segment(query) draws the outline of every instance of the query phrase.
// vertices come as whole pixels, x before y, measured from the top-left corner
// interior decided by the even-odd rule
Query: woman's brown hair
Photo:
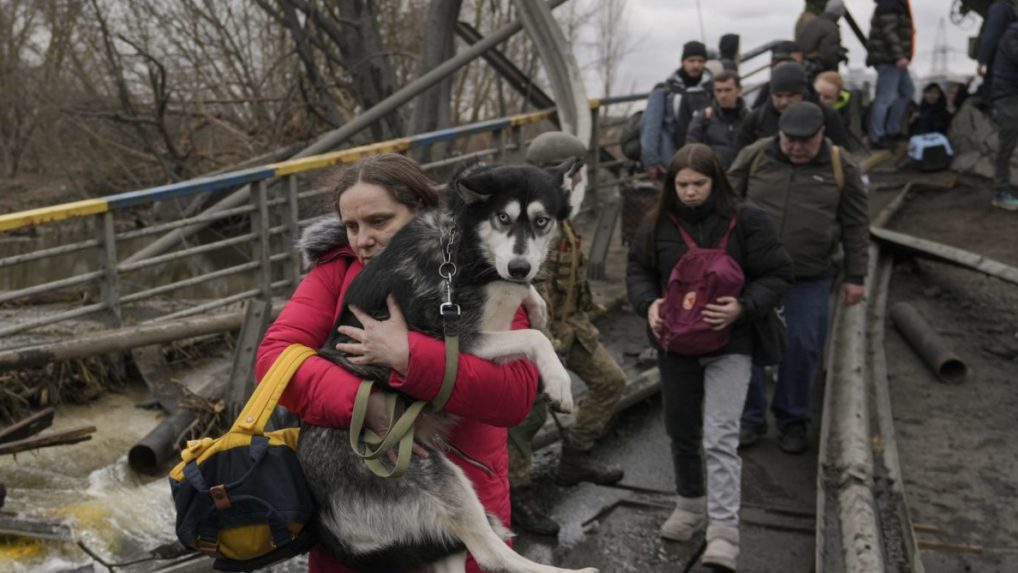
[[[711,195],[715,197],[716,210],[723,218],[735,217],[738,199],[715,152],[708,146],[700,143],[686,144],[674,154],[669,165],[655,205],[648,215],[649,226],[645,237],[643,257],[645,263],[651,266],[657,265],[656,246],[656,230],[664,218],[669,217],[669,213],[676,212],[679,202],[675,187],[675,179],[680,170],[688,168],[712,179]]]
[[[415,212],[421,209],[433,208],[439,205],[439,193],[436,185],[415,161],[403,155],[392,153],[385,153],[366,157],[347,167],[340,172],[332,185],[332,204],[339,215],[339,198],[347,190],[359,182],[374,184],[387,190],[393,200],[408,207]]]

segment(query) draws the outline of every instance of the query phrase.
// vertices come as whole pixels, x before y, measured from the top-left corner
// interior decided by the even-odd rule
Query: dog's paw
[[[530,323],[532,328],[537,330],[544,331],[547,325],[548,319],[547,302],[540,296],[535,287],[531,285],[528,293],[522,302],[527,312]]]
[[[564,367],[553,368],[553,372],[542,372],[543,385],[543,389],[549,401],[550,406],[557,412],[566,413],[573,413],[574,407],[570,376]]]

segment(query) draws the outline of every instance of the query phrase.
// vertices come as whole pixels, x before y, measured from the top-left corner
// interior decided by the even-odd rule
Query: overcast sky
[[[635,46],[626,57],[616,92],[646,91],[678,67],[682,44],[689,40],[702,38],[696,0],[628,0],[627,10],[622,22]],[[700,0],[707,46],[716,48],[719,36],[731,32],[740,34],[742,51],[746,51],[774,39],[792,39],[794,23],[804,5],[803,0]],[[951,22],[950,13],[951,0],[911,0],[916,24],[916,54],[912,68],[913,75],[923,77],[929,74],[940,20],[944,20],[947,44],[951,51],[948,55],[948,66],[951,73],[971,75],[975,68],[975,62],[967,57],[967,38],[978,33],[981,17],[972,13],[960,26]],[[849,68],[862,68],[865,63],[865,52],[847,24],[842,19],[841,28],[843,43],[850,51]],[[846,0],[846,5],[864,32],[868,33],[874,0]],[[603,95],[597,80],[588,82],[591,98]],[[750,63],[753,69],[767,61],[762,57]]]

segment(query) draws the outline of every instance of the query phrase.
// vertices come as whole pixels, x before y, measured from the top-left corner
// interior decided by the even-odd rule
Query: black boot
[[[609,485],[619,482],[624,476],[624,471],[620,466],[599,461],[593,458],[590,450],[585,450],[563,443],[562,454],[555,480],[557,484],[564,486],[571,486],[583,481],[601,485]]]
[[[514,488],[510,492],[511,509],[512,513],[511,518],[514,527],[528,532],[540,535],[554,536],[558,534],[560,525],[549,517],[536,498],[533,491],[529,486],[519,488]]]

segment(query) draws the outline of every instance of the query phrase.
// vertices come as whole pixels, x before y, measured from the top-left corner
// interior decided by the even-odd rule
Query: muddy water
[[[98,428],[92,440],[68,446],[61,446],[0,458],[0,480],[8,489],[5,511],[62,521],[71,525],[77,538],[105,560],[114,563],[145,556],[151,549],[174,540],[174,513],[166,477],[151,478],[137,475],[127,466],[126,451],[157,424],[162,414],[134,407],[147,398],[147,390],[133,385],[120,394],[108,394],[91,405],[59,407],[51,432],[91,424]],[[15,572],[59,571],[71,566],[90,563],[93,559],[72,543],[19,541],[0,537],[0,570]]]

